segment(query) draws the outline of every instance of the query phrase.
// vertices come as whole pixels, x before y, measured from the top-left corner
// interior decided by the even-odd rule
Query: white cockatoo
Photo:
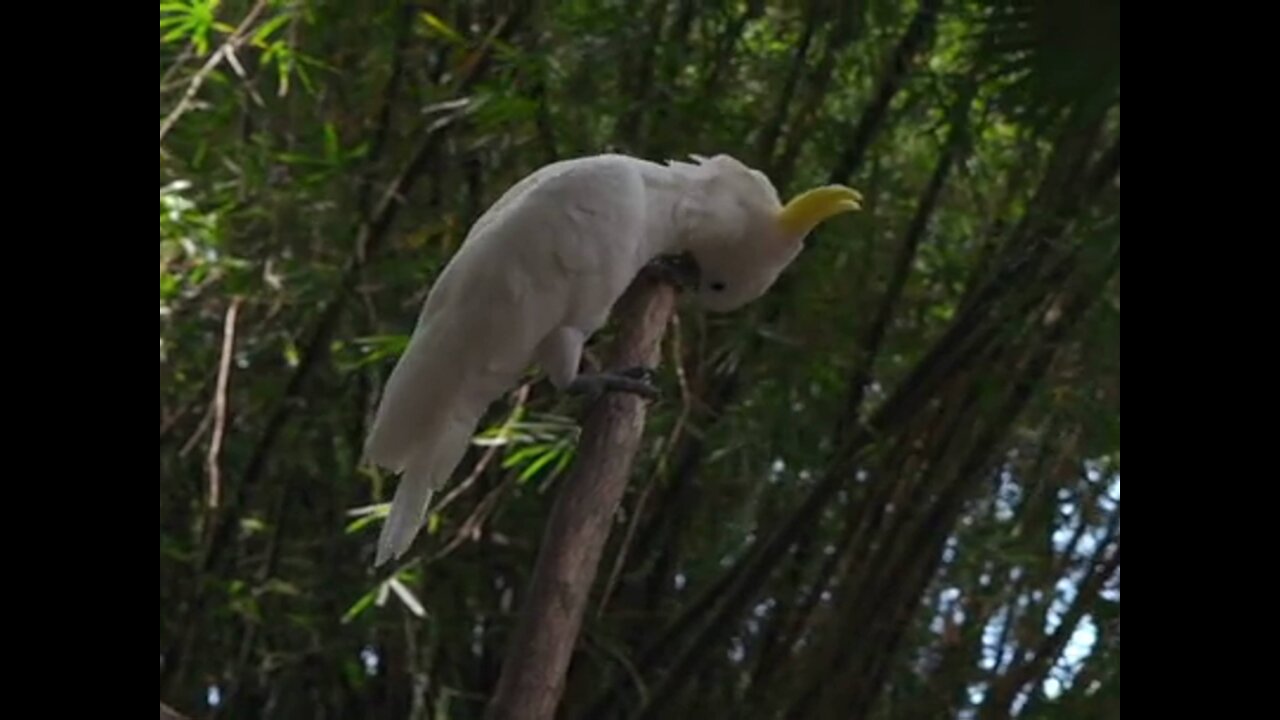
[[[540,168],[508,190],[476,223],[429,293],[408,346],[388,379],[365,446],[365,460],[402,475],[378,543],[376,566],[405,554],[420,529],[432,494],[450,478],[488,406],[514,387],[528,367],[537,362],[557,389],[595,393],[607,390],[643,392],[650,387],[631,373],[579,373],[579,365],[587,340],[604,324],[613,305],[641,270],[654,259],[684,254],[694,259],[699,276],[694,296],[708,311],[728,312],[761,296],[802,249],[804,239],[816,225],[835,214],[859,209],[860,194],[840,185],[806,191],[784,206],[766,175],[726,155],[662,164],[610,153],[562,161]]]

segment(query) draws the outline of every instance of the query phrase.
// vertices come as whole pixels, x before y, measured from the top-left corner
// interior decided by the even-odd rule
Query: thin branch
[[[625,670],[642,702],[647,702],[649,696],[643,678],[625,652],[608,644],[588,637],[589,640]]]
[[[942,0],[921,0],[917,11],[891,54],[888,66],[882,76],[872,101],[853,131],[850,143],[841,154],[830,176],[831,182],[844,183],[853,174],[873,139],[887,118],[889,107],[917,61],[932,42]]]
[[[195,44],[194,40],[189,40],[172,64],[166,70],[161,76],[159,81],[160,91],[163,95],[171,79],[184,64],[191,58],[195,51]]]
[[[191,396],[176,409],[165,413],[159,428],[160,441],[161,445],[166,441],[167,437],[187,415],[200,405],[201,400],[212,386],[215,380],[214,376],[206,376],[201,385]]]
[[[177,104],[161,123],[159,139],[161,143],[180,117],[190,109],[199,90],[212,72],[243,40],[246,32],[250,26],[265,9],[268,4],[267,0],[259,0],[219,48],[212,53],[205,63],[193,77],[186,91]]]
[[[259,108],[265,108],[266,104],[264,99],[253,85],[251,79],[236,55],[233,47],[226,51],[226,59],[235,73],[241,80],[248,95]]]
[[[413,25],[414,2],[405,2],[398,17],[397,32],[393,45],[391,68],[381,96],[381,104],[375,116],[376,120],[369,141],[369,170],[359,178],[356,206],[364,217],[369,215],[373,184],[373,177],[376,165],[381,160],[392,126],[392,110],[399,95],[404,73],[404,58],[407,42],[410,35],[409,30]]]
[[[1085,574],[1077,586],[1075,597],[1061,617],[1054,631],[1043,636],[1033,651],[1026,653],[1028,659],[1012,667],[994,683],[978,715],[983,720],[992,720],[1011,717],[1010,707],[1024,688],[1042,683],[1046,675],[1058,660],[1089,606],[1120,565],[1119,514],[1118,508],[1109,519],[1105,536],[1089,560]]]
[[[623,567],[635,534],[640,517],[654,487],[656,477],[651,477],[641,494],[631,514],[631,518],[605,585],[596,613],[597,618],[603,618]]]
[[[748,22],[758,19],[764,12],[764,0],[749,0],[744,9],[729,22],[716,40],[713,57],[704,65],[710,69],[701,79],[702,92],[700,96],[709,97],[721,83],[722,76],[730,70],[735,48],[742,38]]]
[[[227,309],[224,322],[223,341],[213,404],[213,429],[206,462],[208,482],[207,511],[211,514],[217,512],[221,498],[221,483],[220,460],[227,420],[227,398],[232,358],[234,354],[237,316],[242,299],[238,297],[232,300]]]
[[[808,60],[809,50],[822,14],[819,10],[815,0],[810,0],[808,9],[805,15],[804,28],[798,43],[794,49],[792,59],[776,101],[775,108],[759,133],[756,154],[771,176],[774,163],[775,149],[793,102],[793,98],[803,70]]]
[[[196,428],[184,443],[179,450],[178,455],[179,459],[185,459],[195,448],[203,436],[211,427],[214,415],[214,409],[212,405],[208,405]]]
[[[798,103],[782,144],[782,150],[773,156],[769,174],[778,188],[783,189],[789,186],[804,143],[812,138],[811,125],[825,101],[838,56],[861,35],[860,19],[865,10],[865,5],[852,3],[838,3],[835,21],[830,24],[822,52],[816,62],[810,64],[811,68],[805,75],[806,92]]]
[[[506,490],[514,484],[514,474],[506,479],[497,487],[487,493],[476,505],[475,509],[463,522],[452,538],[445,546],[425,560],[424,566],[434,563],[453,553],[464,542],[468,540],[479,540],[486,522],[497,508],[498,501]],[[384,573],[385,577],[378,580],[380,582],[392,576],[396,572]],[[412,545],[409,554],[414,553]]]
[[[867,389],[884,340],[905,289],[918,251],[950,175],[951,169],[962,156],[968,140],[968,116],[978,86],[971,83],[963,92],[951,110],[951,126],[934,170],[918,203],[895,258],[891,275],[873,319],[859,339],[859,355],[857,367],[852,374],[845,403],[845,412],[837,422],[835,437],[844,435],[850,423],[858,421],[862,414]]]
[[[162,702],[160,703],[159,720],[188,720],[188,718]]]
[[[645,114],[651,104],[652,83],[667,7],[667,0],[655,0],[647,13],[648,31],[642,43],[641,56],[636,67],[623,66],[624,77],[619,79],[629,87],[630,97],[625,98],[626,108],[618,119],[617,138],[630,151],[639,152]]]

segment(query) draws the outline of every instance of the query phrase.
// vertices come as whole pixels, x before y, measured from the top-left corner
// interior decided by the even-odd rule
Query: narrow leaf
[[[421,604],[408,588],[396,578],[392,578],[387,582],[390,587],[412,613],[421,618],[426,616],[425,610]]]

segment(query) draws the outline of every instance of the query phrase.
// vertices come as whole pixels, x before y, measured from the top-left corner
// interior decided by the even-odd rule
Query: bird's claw
[[[572,394],[584,395],[594,399],[607,392],[628,392],[651,400],[658,399],[660,392],[650,381],[656,376],[650,368],[636,367],[614,372],[604,372],[581,374],[568,385],[567,391]]]
[[[617,371],[618,375],[651,384],[656,382],[658,375],[655,369],[644,366],[633,366]]]

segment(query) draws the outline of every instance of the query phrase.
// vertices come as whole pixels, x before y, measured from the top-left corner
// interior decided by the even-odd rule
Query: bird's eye
[[[722,282],[712,282],[709,286],[711,290],[718,292],[725,290],[726,285]]]

